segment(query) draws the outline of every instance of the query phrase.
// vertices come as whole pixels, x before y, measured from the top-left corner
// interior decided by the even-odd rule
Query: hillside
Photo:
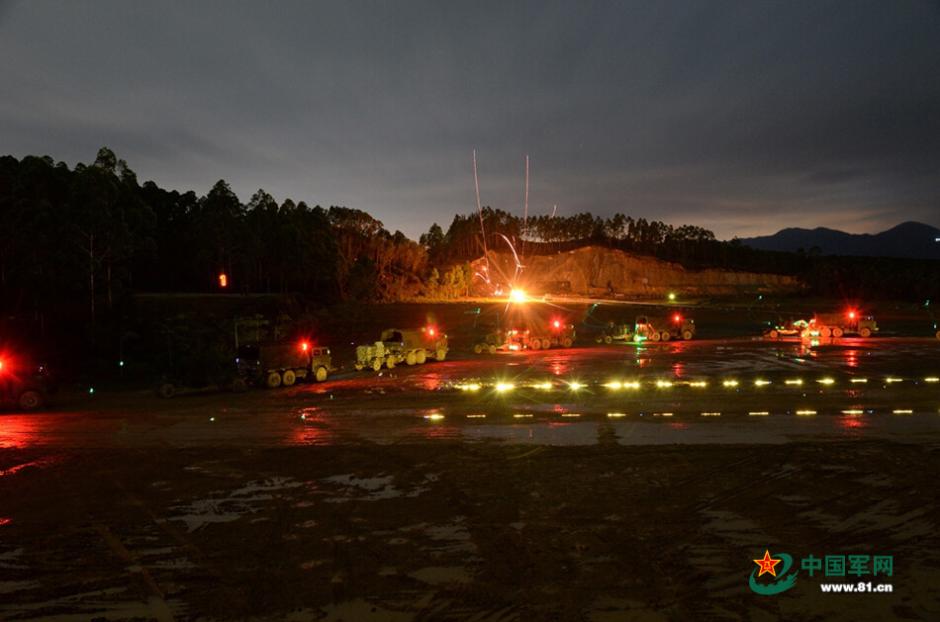
[[[732,295],[750,292],[771,293],[790,293],[802,289],[801,281],[791,276],[716,269],[690,270],[679,264],[599,246],[589,246],[551,255],[535,255],[522,258],[524,268],[518,283],[533,295],[568,290],[575,295],[597,295],[607,293],[609,284],[615,295],[642,297],[661,297],[672,291],[688,296],[717,295]],[[490,273],[496,275],[513,275],[515,264],[513,254],[490,251],[489,255]],[[486,260],[481,258],[471,263],[474,270],[481,272]],[[487,293],[481,288],[476,293]]]
[[[922,223],[906,222],[878,234],[853,234],[826,228],[805,229],[799,228],[786,228],[773,235],[740,239],[742,243],[753,248],[764,250],[795,252],[801,249],[809,253],[814,248],[824,255],[891,257],[940,260],[940,229]]]

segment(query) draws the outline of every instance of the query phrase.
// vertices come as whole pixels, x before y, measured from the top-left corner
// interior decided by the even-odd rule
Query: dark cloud
[[[44,2],[0,3],[1,151],[48,154],[71,163],[90,160],[99,146],[108,144],[145,179],[205,192],[218,177],[228,179],[243,199],[262,186],[278,197],[363,208],[412,235],[474,207],[470,150],[478,148],[484,204],[521,210],[524,153],[532,159],[531,210],[614,212],[710,226],[723,236],[765,233],[787,225],[823,225],[870,232],[910,218],[940,224],[940,11],[936,2],[822,2],[452,3],[354,2],[202,3]]]

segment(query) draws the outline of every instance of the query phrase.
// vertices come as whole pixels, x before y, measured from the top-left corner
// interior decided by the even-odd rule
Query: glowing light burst
[[[515,289],[515,288],[510,291],[509,297],[509,301],[513,303],[519,304],[523,304],[528,301],[528,297],[525,291],[521,289]]]
[[[504,382],[498,382],[494,387],[496,391],[500,393],[504,393],[512,391],[515,387],[514,383]]]

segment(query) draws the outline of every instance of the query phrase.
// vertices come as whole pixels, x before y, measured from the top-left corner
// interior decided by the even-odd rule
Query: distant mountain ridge
[[[778,251],[796,252],[801,249],[807,253],[818,252],[823,255],[834,255],[888,257],[940,260],[940,229],[923,223],[915,222],[904,222],[888,230],[875,234],[852,234],[837,230],[822,227],[813,229],[795,228],[786,228],[772,235],[740,239],[741,243],[756,249]]]

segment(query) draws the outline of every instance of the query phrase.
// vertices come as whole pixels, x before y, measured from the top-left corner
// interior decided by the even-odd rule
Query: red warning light
[[[428,335],[432,337],[436,336],[436,329],[432,326],[431,326],[427,328]]]
[[[302,352],[308,352],[310,348],[310,344],[306,341],[302,341],[300,344],[300,348]]]
[[[0,359],[0,374],[2,374],[4,370],[5,361],[1,358]]]
[[[679,314],[674,314],[673,317],[673,322],[676,323],[680,323],[682,320],[682,316]]]
[[[557,329],[561,328],[561,324],[560,320],[556,319],[557,320],[553,320],[553,326],[556,330]]]
[[[855,320],[857,316],[857,312],[853,309],[848,311],[847,315],[850,320]]]
[[[221,272],[218,276],[219,287],[222,288],[226,288],[228,284],[228,281],[227,274]]]

